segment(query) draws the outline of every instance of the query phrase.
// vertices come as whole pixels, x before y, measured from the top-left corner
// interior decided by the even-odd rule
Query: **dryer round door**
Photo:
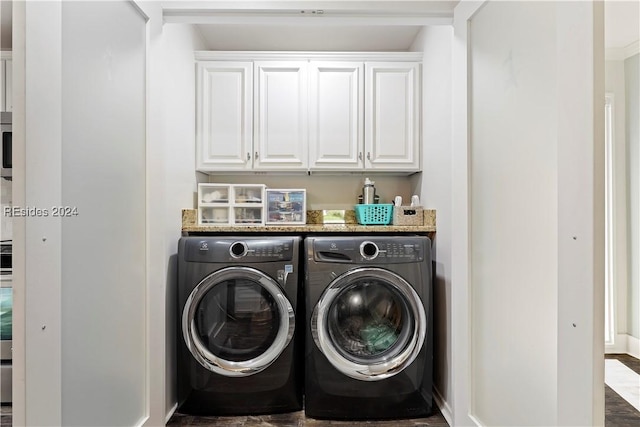
[[[262,371],[274,362],[291,341],[295,329],[294,310],[276,281],[256,269],[245,267],[227,267],[211,274],[201,281],[193,290],[187,300],[182,315],[182,331],[187,347],[195,359],[206,369],[225,376],[234,377],[248,376]]]
[[[311,321],[311,333],[316,344],[331,364],[342,373],[352,378],[367,381],[381,380],[398,374],[413,362],[422,348],[426,334],[426,317],[422,302],[412,286],[400,276],[390,271],[379,268],[366,267],[350,270],[332,281],[322,295],[312,314]]]

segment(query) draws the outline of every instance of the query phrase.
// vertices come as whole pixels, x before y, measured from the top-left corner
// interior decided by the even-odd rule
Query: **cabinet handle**
[[[362,152],[359,152],[358,155],[358,159],[360,160],[364,159],[363,158]]]
[[[251,159],[250,154],[251,153],[247,152],[247,161],[250,161]]]
[[[257,159],[259,158],[259,153],[256,151],[254,155],[254,158]]]
[[[367,160],[371,161],[371,153],[369,152],[367,152]]]

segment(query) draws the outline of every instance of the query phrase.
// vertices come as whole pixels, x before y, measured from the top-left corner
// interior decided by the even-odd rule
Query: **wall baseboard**
[[[165,418],[165,424],[167,424],[172,416],[175,412],[177,409],[177,401],[169,410]]]
[[[605,354],[628,354],[632,356],[640,359],[640,341],[639,339],[627,334],[617,334],[615,339],[614,344],[609,344],[605,345]]]
[[[640,339],[637,338],[630,335],[627,335],[628,339],[627,346],[627,354],[628,354],[636,358],[640,359]]]
[[[433,390],[434,398],[435,402],[443,416],[449,425],[449,426],[453,426],[452,411],[448,403],[443,398],[438,389],[434,385]]]

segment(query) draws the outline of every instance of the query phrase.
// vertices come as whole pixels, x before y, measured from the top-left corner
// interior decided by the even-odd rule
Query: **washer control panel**
[[[295,247],[294,238],[283,238],[277,237],[268,239],[246,238],[232,238],[192,237],[185,244],[185,259],[192,262],[249,263],[293,260]]]
[[[318,238],[313,241],[313,256],[316,261],[356,263],[379,264],[420,262],[424,259],[425,245],[430,244],[430,240],[426,237],[414,236],[400,236],[396,237],[380,237],[364,238],[342,237],[328,237]]]

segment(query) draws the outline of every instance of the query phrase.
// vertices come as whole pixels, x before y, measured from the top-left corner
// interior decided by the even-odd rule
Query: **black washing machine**
[[[430,415],[432,410],[432,370],[433,360],[431,244],[429,237],[420,236],[338,237],[329,236],[305,238],[305,302],[307,323],[305,345],[305,412],[309,417],[329,419],[387,419],[410,418]]]
[[[296,329],[295,309],[301,276],[299,270],[301,237],[229,237],[191,236],[180,239],[178,252],[179,258],[178,306],[179,310],[177,370],[179,413],[199,415],[240,415],[274,413],[302,410],[302,342],[300,334]]]

